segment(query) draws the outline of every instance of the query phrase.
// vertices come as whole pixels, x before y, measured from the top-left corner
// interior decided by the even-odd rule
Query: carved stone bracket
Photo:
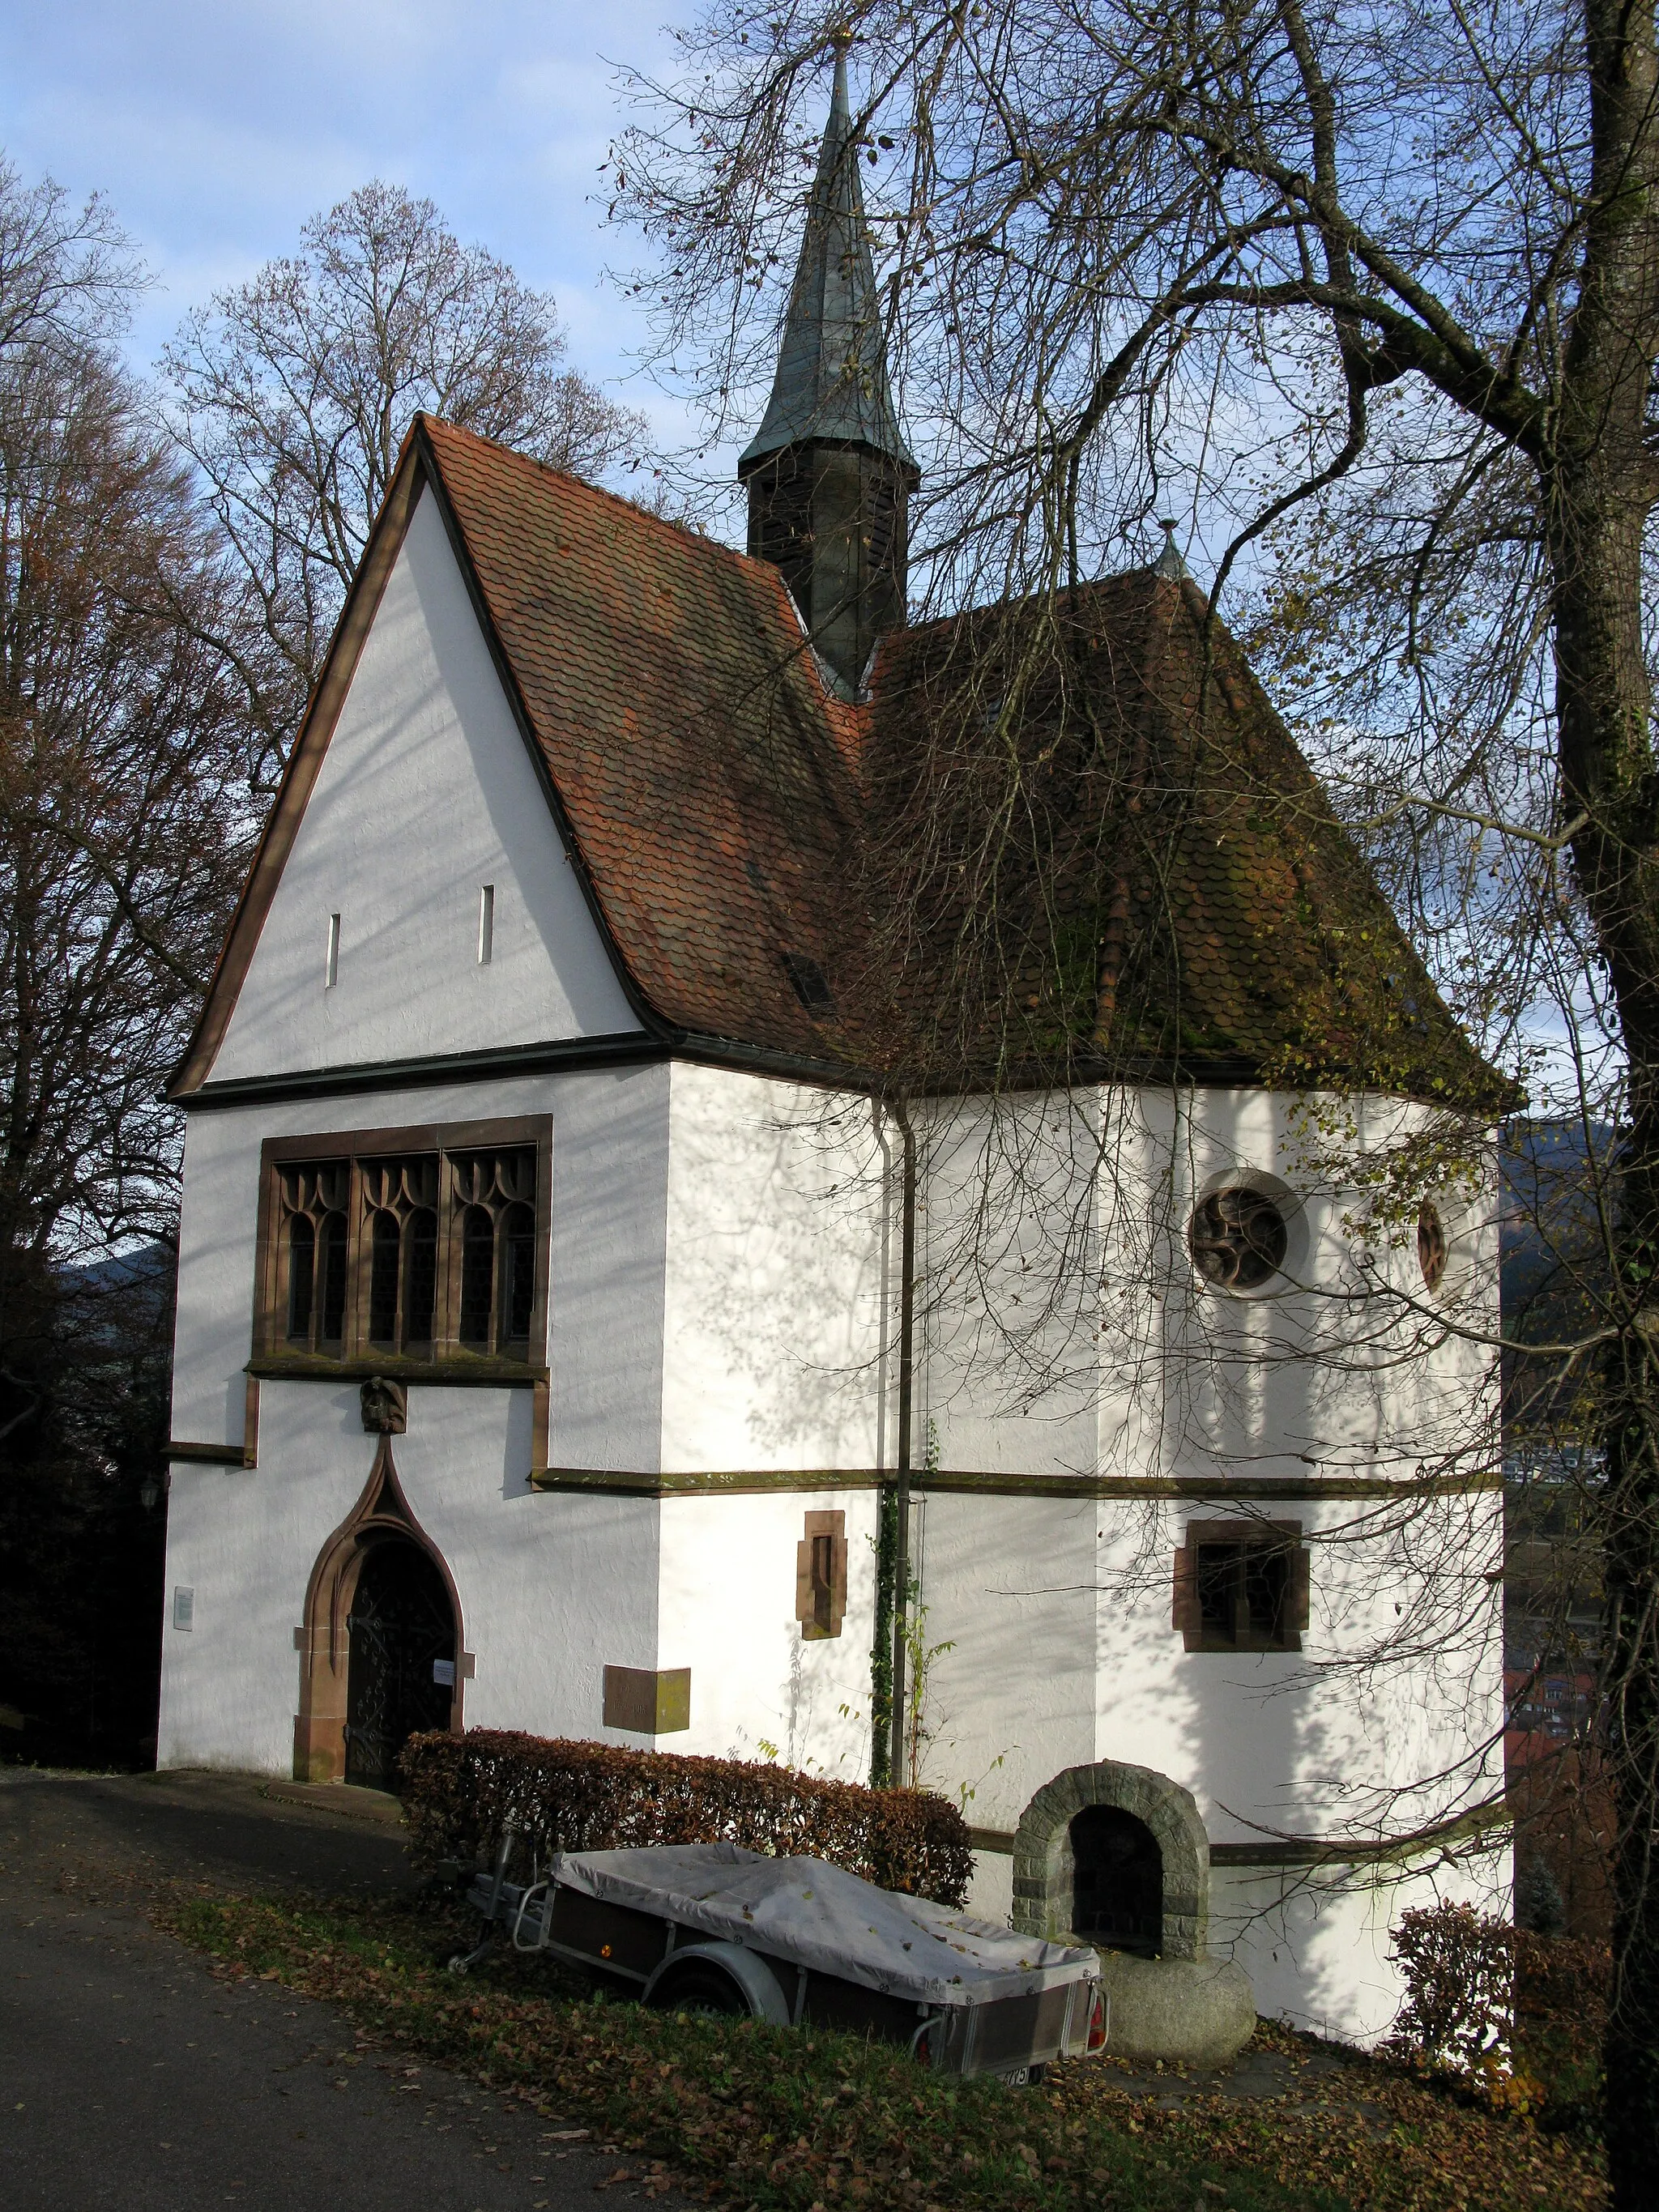
[[[404,1382],[376,1375],[362,1382],[360,1392],[362,1426],[367,1433],[384,1435],[401,1435],[407,1431],[407,1389]]]

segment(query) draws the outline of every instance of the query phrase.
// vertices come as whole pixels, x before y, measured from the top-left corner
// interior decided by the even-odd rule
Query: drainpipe
[[[905,1634],[908,1571],[908,1525],[912,1455],[916,1192],[916,1146],[907,1101],[901,1092],[893,1103],[894,1117],[901,1132],[902,1150],[900,1311],[897,1431],[896,1461],[896,1528],[894,1566],[890,1771],[890,1786],[901,1787],[904,1782],[906,1640]]]

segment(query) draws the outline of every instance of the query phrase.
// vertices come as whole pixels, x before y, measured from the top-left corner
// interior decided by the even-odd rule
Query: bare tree
[[[1152,515],[1185,511],[1212,548],[1211,613],[1237,578],[1246,632],[1454,1004],[1490,1052],[1528,1068],[1545,1109],[1619,1130],[1616,1173],[1595,1170],[1595,1315],[1548,1351],[1550,1404],[1577,1406],[1608,1597],[1601,1684],[1614,1798],[1617,1987],[1607,2043],[1609,2130],[1617,2202],[1644,2203],[1659,2143],[1659,860],[1650,655],[1659,308],[1659,65],[1651,5],[1559,4],[1520,12],[1409,0],[1207,0],[1173,11],[1124,0],[986,0],[974,7],[755,7],[728,0],[707,14],[684,85],[642,88],[654,110],[620,149],[619,202],[664,247],[663,345],[702,344],[714,411],[745,412],[767,337],[755,307],[775,297],[826,39],[852,35],[863,72],[866,174],[914,433],[927,433],[930,502],[918,550],[934,603],[1067,589],[1132,559]]]
[[[0,356],[52,337],[83,337],[107,332],[123,325],[131,297],[145,281],[137,257],[107,204],[95,194],[77,209],[65,191],[49,179],[26,187],[13,165],[0,155]]]
[[[159,1093],[189,1029],[228,917],[250,830],[244,702],[235,672],[204,638],[233,620],[236,589],[183,464],[117,368],[91,339],[54,332],[0,359],[0,1330],[8,1404],[0,1428],[27,1420],[35,1408],[42,1339],[52,1328],[53,1286],[67,1262],[141,1237],[170,1238],[175,1206],[178,1130]]]
[[[173,429],[206,480],[216,514],[259,603],[265,632],[279,653],[281,681],[249,678],[273,758],[284,757],[412,416],[424,410],[577,474],[593,477],[641,453],[647,425],[566,365],[567,343],[550,297],[525,287],[509,268],[482,248],[462,246],[431,202],[376,180],[305,225],[299,253],[269,263],[250,283],[221,293],[188,319],[162,362],[174,391]]]

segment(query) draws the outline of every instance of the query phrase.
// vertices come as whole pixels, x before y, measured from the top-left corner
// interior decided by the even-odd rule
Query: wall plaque
[[[603,1679],[603,1724],[625,1731],[654,1735],[687,1730],[690,1727],[690,1668],[655,1671],[606,1665]]]

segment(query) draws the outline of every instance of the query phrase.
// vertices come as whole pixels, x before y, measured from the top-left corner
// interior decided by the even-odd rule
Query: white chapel
[[[964,1807],[977,1850],[973,1903],[992,1918],[1090,1938],[1127,1959],[1231,1962],[1261,2012],[1360,2039],[1384,2030],[1398,2002],[1388,1931],[1407,1905],[1501,1892],[1501,1499],[1492,1453],[1495,1199],[1468,1174],[1423,1198],[1404,1234],[1364,1242],[1332,1145],[1363,1164],[1483,1106],[1492,1087],[1257,682],[1172,553],[1069,594],[1011,718],[1008,658],[1039,618],[1007,606],[906,625],[906,508],[919,478],[890,395],[844,82],[839,76],[769,409],[739,466],[750,507],[743,554],[436,420],[416,420],[349,596],[172,1096],[186,1115],[159,1760],[387,1786],[413,1729],[483,1726],[790,1763],[855,1781],[883,1769],[895,1595],[903,1609],[899,1761]],[[953,714],[1030,743],[1031,787],[1067,833],[1065,1003],[1011,975],[1006,1008],[957,1010],[949,893],[921,908],[890,1005],[933,1022],[932,1078],[896,1089],[872,994],[860,860],[872,808],[898,820],[951,746]],[[1042,1043],[975,1074],[984,1027]]]

